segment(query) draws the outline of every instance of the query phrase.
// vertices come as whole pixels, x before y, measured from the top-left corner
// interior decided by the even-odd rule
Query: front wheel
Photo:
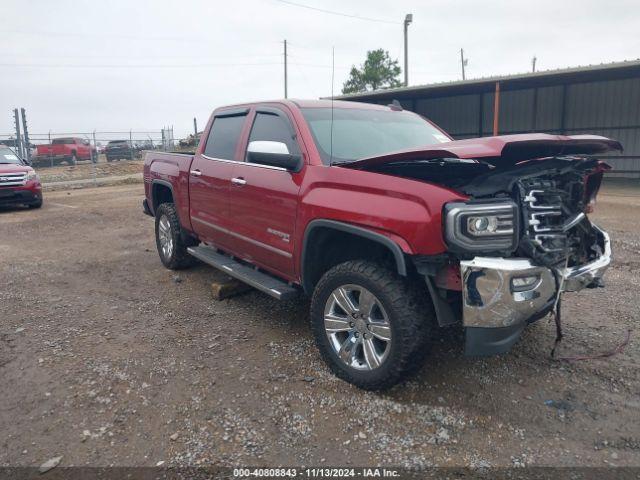
[[[187,247],[195,244],[195,242],[191,242],[183,237],[174,203],[163,203],[157,208],[155,218],[155,232],[157,249],[161,260],[165,267],[172,270],[183,269],[193,265],[195,260],[187,251]]]
[[[311,323],[316,343],[325,362],[338,377],[363,389],[376,390],[386,389],[400,382],[420,367],[428,349],[428,342],[434,314],[426,291],[419,291],[414,284],[391,270],[373,262],[358,260],[342,263],[329,270],[319,282],[314,292],[311,304]]]

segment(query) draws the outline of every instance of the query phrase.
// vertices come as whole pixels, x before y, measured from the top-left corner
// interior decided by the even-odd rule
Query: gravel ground
[[[424,367],[414,379],[383,394],[363,392],[333,377],[321,362],[308,329],[308,302],[280,303],[256,291],[220,302],[211,299],[210,283],[223,275],[203,265],[177,274],[163,269],[155,251],[152,220],[141,213],[142,188],[139,184],[47,193],[43,209],[0,211],[0,381],[2,388],[0,415],[0,466],[37,465],[61,455],[61,465],[123,466],[184,465],[390,465],[410,467],[436,466],[640,466],[639,333],[640,197],[613,192],[601,196],[595,217],[613,236],[616,259],[607,276],[607,288],[567,295],[564,304],[565,337],[560,354],[601,353],[622,341],[627,329],[632,329],[632,340],[623,353],[608,359],[572,363],[551,361],[548,356],[556,332],[545,318],[531,327],[509,355],[484,359],[463,358],[460,331],[442,331]]]
[[[115,176],[120,176],[132,174],[141,173],[143,166],[143,160],[135,160],[131,161],[125,160],[106,162],[104,155],[100,155],[99,160],[95,165],[88,161],[80,162],[74,166],[67,165],[66,163],[50,167],[35,167],[43,183],[74,181]]]

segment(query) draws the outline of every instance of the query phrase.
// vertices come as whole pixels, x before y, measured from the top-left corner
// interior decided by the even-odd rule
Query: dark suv
[[[124,159],[133,160],[135,155],[135,152],[131,145],[129,141],[125,140],[116,140],[112,141],[109,141],[105,149],[105,153],[107,161],[110,162],[114,160]]]

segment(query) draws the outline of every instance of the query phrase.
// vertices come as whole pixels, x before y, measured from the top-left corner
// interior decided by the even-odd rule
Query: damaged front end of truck
[[[561,136],[534,134],[471,139],[444,144],[433,150],[409,151],[362,161],[356,168],[428,182],[447,187],[465,195],[468,199],[445,204],[442,211],[443,235],[448,251],[446,259],[417,258],[416,267],[426,278],[440,324],[446,325],[461,321],[465,328],[466,343],[465,350],[468,355],[490,355],[509,351],[527,325],[558,309],[562,293],[603,286],[602,278],[611,260],[611,246],[608,234],[589,220],[588,215],[593,209],[604,172],[611,167],[592,156],[622,148],[618,142],[598,136]]]

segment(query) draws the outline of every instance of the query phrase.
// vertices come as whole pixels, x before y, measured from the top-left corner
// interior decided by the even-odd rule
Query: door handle
[[[247,183],[245,179],[241,177],[236,177],[231,179],[231,182],[236,185],[240,185],[241,186],[246,184]]]
[[[195,169],[190,171],[190,174],[194,176],[199,177],[203,174],[202,173],[199,169]]]

